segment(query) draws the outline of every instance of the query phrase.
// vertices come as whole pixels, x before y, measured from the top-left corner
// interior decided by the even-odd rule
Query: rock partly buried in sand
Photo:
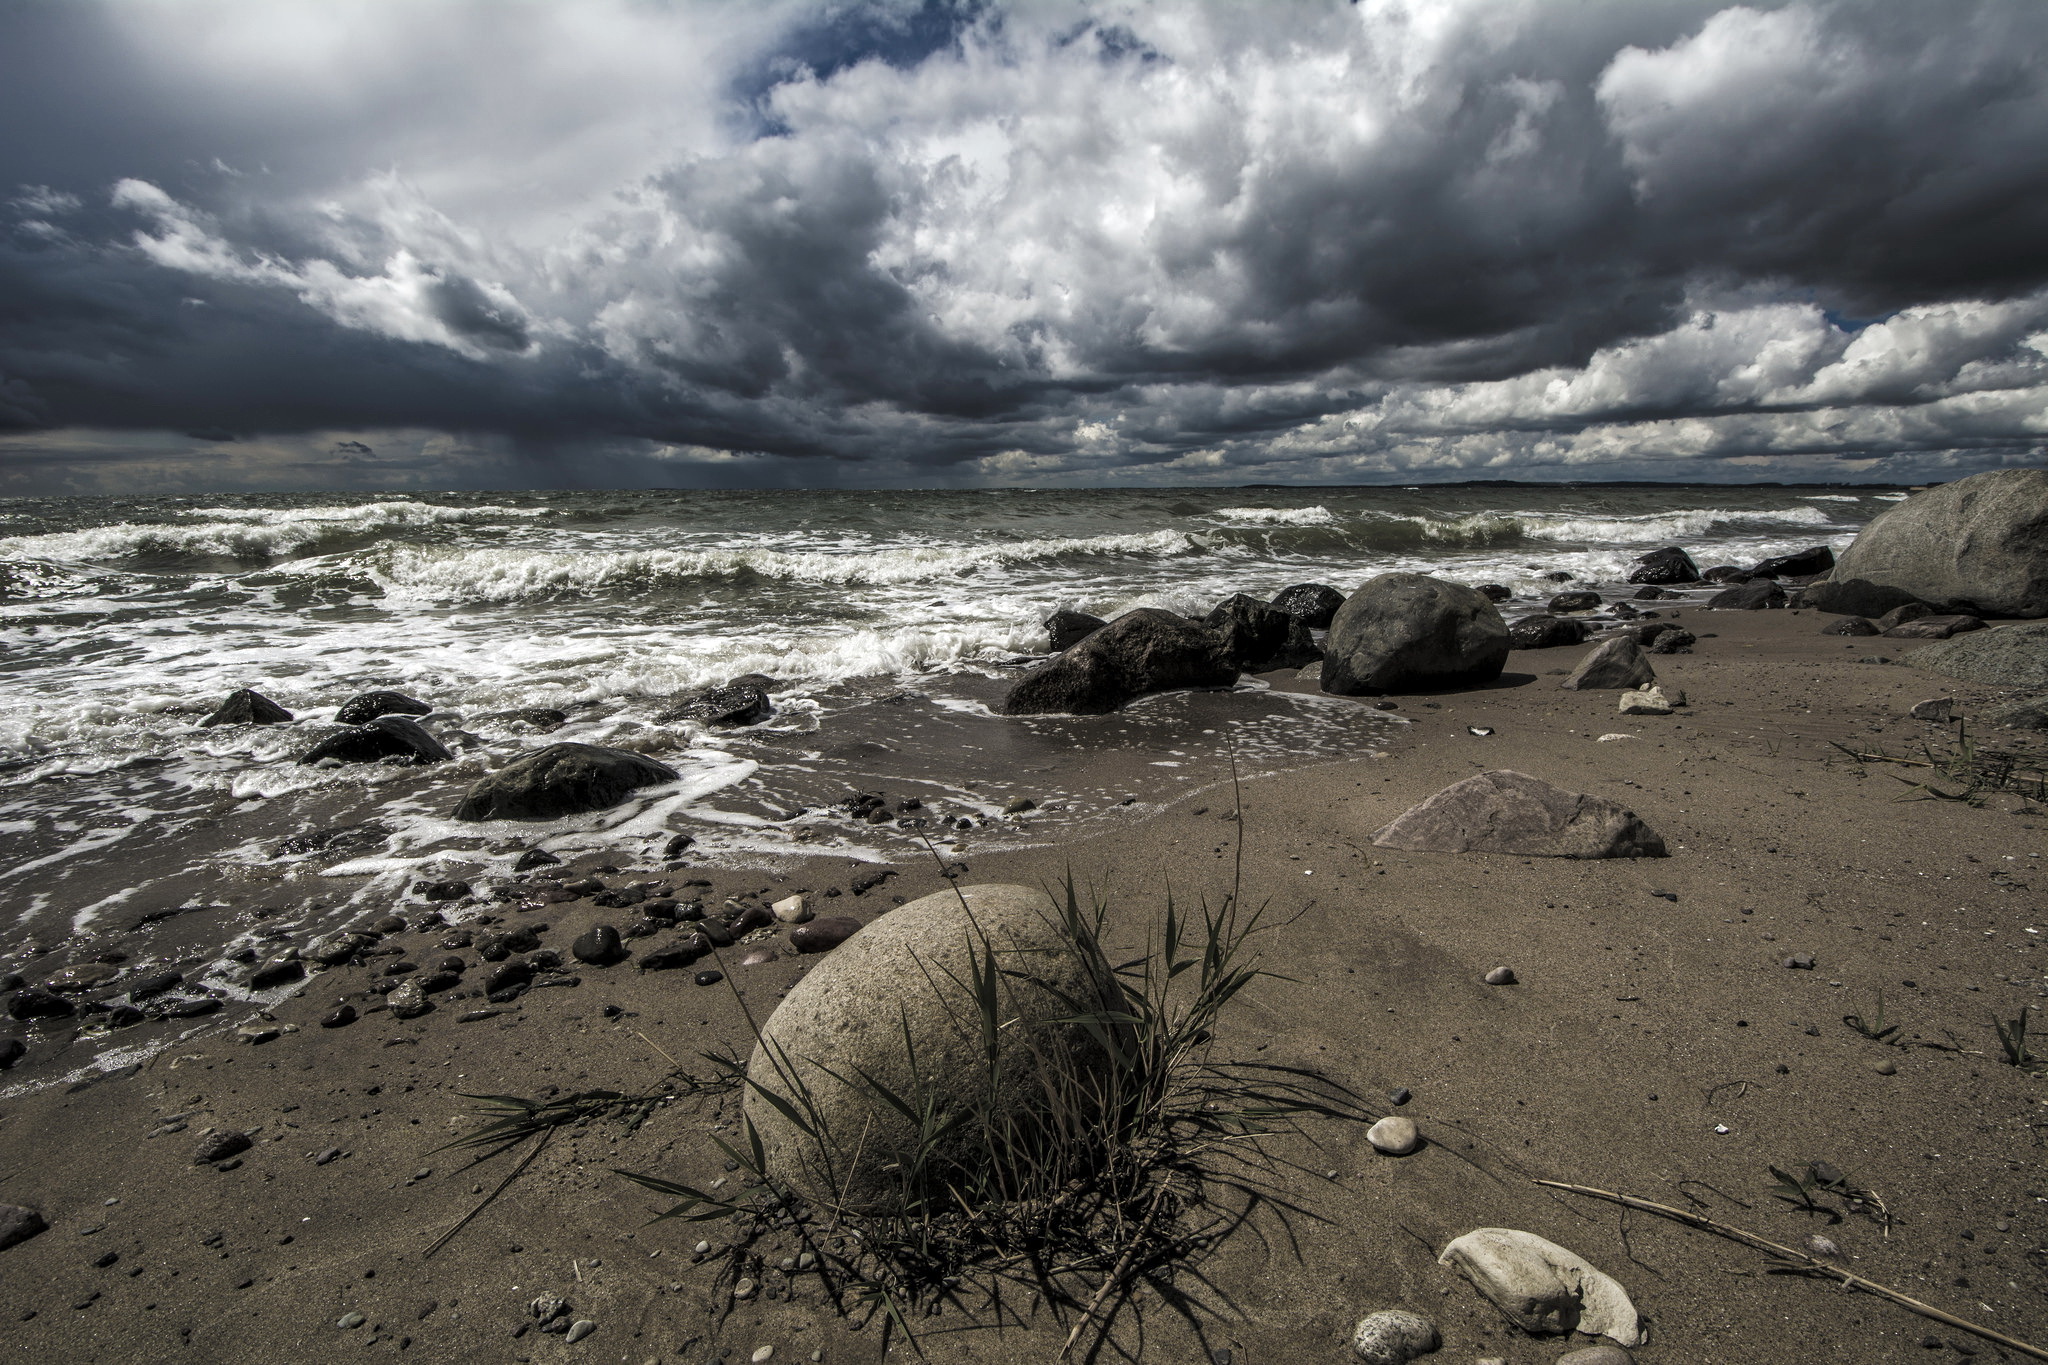
[[[252,689],[244,688],[231,693],[214,712],[200,723],[202,729],[232,724],[273,724],[290,723],[295,718],[289,711]]]
[[[1634,1359],[1628,1352],[1618,1347],[1605,1344],[1599,1344],[1579,1350],[1572,1351],[1558,1358],[1554,1365],[1634,1365]]]
[[[1588,635],[1589,627],[1585,621],[1564,619],[1547,614],[1537,614],[1517,620],[1509,629],[1510,649],[1523,650],[1561,647],[1582,644]]]
[[[1902,606],[1915,603],[1919,600],[1905,590],[1858,579],[1844,579],[1838,576],[1808,585],[1802,599],[1803,605],[1825,612],[1853,616],[1875,618]]]
[[[862,928],[862,921],[848,916],[829,916],[799,925],[790,931],[789,940],[794,950],[805,955],[830,951],[844,943]]]
[[[1938,614],[1935,608],[1916,599],[1894,607],[1877,618],[1875,623],[1881,632],[1919,619]]]
[[[194,1164],[209,1163],[231,1158],[252,1148],[253,1141],[246,1133],[234,1130],[224,1130],[211,1133],[203,1137],[195,1149],[193,1159]]]
[[[1335,695],[1367,695],[1419,689],[1433,689],[1488,681],[1500,675],[1511,646],[1508,629],[1496,606],[1482,593],[1444,580],[1414,573],[1391,573],[1372,578],[1347,599],[1333,619],[1326,641],[1321,690]]]
[[[1327,629],[1344,600],[1344,595],[1331,585],[1304,583],[1285,587],[1271,599],[1270,606],[1298,618],[1311,629]]]
[[[402,715],[386,715],[357,728],[327,736],[298,760],[303,764],[312,764],[329,761],[347,764],[394,760],[413,765],[450,761],[453,756],[435,737],[416,722]]]
[[[1831,547],[1816,546],[1806,549],[1765,559],[1750,569],[1749,573],[1754,577],[1784,578],[1805,577],[1827,573],[1835,567],[1835,557]]]
[[[1918,617],[1882,631],[1886,638],[1945,640],[1955,635],[1983,629],[1985,624],[1980,618],[1970,615],[1929,615]]]
[[[1708,599],[1706,604],[1709,608],[1721,610],[1756,610],[1785,608],[1787,601],[1785,590],[1772,579],[1752,579],[1724,589]]]
[[[1048,633],[1051,653],[1062,653],[1108,624],[1104,619],[1070,609],[1058,609],[1047,616],[1043,623]]]
[[[1676,707],[1685,705],[1684,692],[1674,689],[1669,695],[1658,685],[1653,684],[1642,689],[1623,692],[1618,699],[1618,712],[1624,715],[1669,715]]]
[[[2048,731],[2048,696],[2006,704],[1990,711],[1983,716],[1986,723],[2003,728],[2032,731]]]
[[[1688,584],[1700,581],[1701,576],[1696,564],[1687,552],[1677,547],[1668,547],[1652,551],[1639,557],[1628,575],[1627,581],[1634,584],[1655,585]]]
[[[10,1204],[0,1204],[0,1250],[5,1250],[28,1240],[47,1230],[48,1224],[39,1212],[28,1207]]]
[[[1911,718],[1928,721],[1945,722],[1951,719],[1955,702],[1953,697],[1940,697],[1922,700],[1911,707],[1908,713]]]
[[[990,1125],[1030,1124],[1051,1090],[1081,1104],[1087,1072],[1101,1063],[1084,1027],[1061,1020],[1106,1007],[1108,987],[1074,948],[1053,901],[1042,891],[1006,884],[944,890],[913,902],[866,927],[802,978],[767,1021],[749,1065],[745,1115],[759,1133],[770,1173],[820,1205],[870,1213],[898,1211],[915,1192],[909,1181],[943,1181],[989,1159]],[[990,953],[1000,973],[992,984],[1001,1025],[992,1069],[974,983]],[[919,1127],[890,1101],[959,1120],[918,1163]],[[771,1095],[807,1114],[802,1128],[766,1097]]]
[[[1015,683],[998,708],[1004,714],[1105,714],[1142,695],[1184,688],[1216,688],[1232,686],[1239,672],[1226,657],[1222,636],[1204,626],[1165,610],[1146,608],[1126,613],[1062,654],[1034,668]]]
[[[1881,634],[1879,628],[1870,620],[1862,616],[1847,616],[1838,619],[1823,627],[1821,634],[1841,636],[1860,637],[1875,636]]]
[[[360,694],[343,703],[336,713],[334,719],[336,723],[348,725],[364,725],[384,715],[418,716],[429,714],[433,709],[430,704],[394,691],[379,690]]]
[[[745,676],[719,687],[699,692],[660,712],[654,718],[655,723],[667,725],[683,720],[697,720],[710,725],[745,726],[759,723],[773,715],[773,709],[761,680]]]
[[[1630,810],[1605,798],[1572,792],[1513,770],[1492,770],[1455,783],[1407,811],[1373,835],[1375,846],[1430,852],[1487,852],[1581,859],[1666,856],[1665,843]]]
[[[1655,681],[1655,671],[1641,647],[1631,636],[1619,635],[1602,643],[1586,656],[1559,686],[1568,690],[1619,690],[1646,687]]]
[[[1637,1313],[1621,1285],[1571,1251],[1528,1232],[1501,1228],[1480,1228],[1455,1239],[1440,1253],[1438,1264],[1461,1272],[1475,1288],[1521,1329],[1535,1335],[1562,1335],[1575,1330],[1591,1336],[1606,1336],[1623,1347],[1639,1346],[1643,1337]]]
[[[675,781],[679,775],[672,769],[640,754],[581,743],[555,743],[522,758],[475,783],[453,813],[456,820],[552,819],[567,815],[611,808],[637,788]]]
[[[2048,469],[2006,469],[1975,475],[1919,493],[1879,515],[1865,526],[1839,560],[1836,579],[1858,578],[1903,590],[1926,602],[1965,602],[1990,615],[2030,617],[2048,616]]]
[[[1300,668],[1322,657],[1301,617],[1279,610],[1245,594],[1235,594],[1212,609],[1202,623],[1222,637],[1225,656],[1240,672],[1260,673],[1283,668]]]
[[[1406,1365],[1420,1356],[1437,1351],[1441,1340],[1438,1330],[1429,1319],[1405,1310],[1382,1310],[1368,1315],[1359,1321],[1354,1331],[1353,1348],[1359,1359],[1369,1365]]]
[[[1692,633],[1669,623],[1663,623],[1667,628],[1660,630],[1650,627],[1642,628],[1646,633],[1632,633],[1634,638],[1638,639],[1647,653],[1665,655],[1691,652],[1691,648],[1699,639]]]
[[[2048,622],[2030,622],[1981,631],[1932,645],[1906,656],[1912,666],[1975,682],[2038,691],[2048,688]]]

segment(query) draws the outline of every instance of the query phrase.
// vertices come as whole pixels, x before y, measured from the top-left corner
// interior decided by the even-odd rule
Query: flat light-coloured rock
[[[1408,1310],[1379,1310],[1362,1318],[1355,1328],[1353,1344],[1356,1355],[1368,1365],[1404,1365],[1420,1356],[1434,1352],[1440,1344],[1439,1331],[1429,1319]]]
[[[813,914],[804,896],[798,894],[774,902],[771,906],[771,911],[778,922],[789,924],[801,924],[813,919]]]
[[[802,978],[768,1020],[749,1064],[745,1113],[760,1135],[770,1171],[816,1203],[869,1213],[902,1208],[916,1193],[906,1186],[919,1129],[880,1092],[946,1116],[970,1109],[1024,1122],[1041,1102],[1046,1084],[1100,1065],[1083,1027],[1061,1022],[1105,999],[1105,987],[1073,945],[1054,903],[1043,891],[1012,885],[982,885],[934,893],[893,911],[852,936]],[[1003,1025],[992,1077],[975,997],[975,973],[991,952],[996,960]],[[930,1169],[987,1161],[987,1137],[972,1119],[940,1143]],[[777,1096],[806,1117],[800,1125],[761,1092]]]
[[[1569,690],[1608,690],[1645,688],[1655,683],[1655,671],[1638,642],[1629,636],[1621,635],[1605,641],[1586,656],[1560,686]]]
[[[1558,1358],[1554,1365],[1633,1365],[1633,1357],[1621,1348],[1605,1344],[1599,1344],[1569,1353]]]
[[[1930,721],[1944,722],[1951,719],[1955,700],[1951,696],[1923,700],[1913,705],[1908,712],[1911,718]]]
[[[1979,474],[1921,492],[1885,511],[1863,528],[1834,569],[1835,579],[1859,579],[1899,589],[1927,602],[1965,601],[1991,614],[2034,617],[2048,614],[2048,470],[2015,468]]]
[[[1475,1288],[1522,1329],[1536,1335],[1561,1335],[1574,1331],[1608,1337],[1621,1346],[1639,1346],[1644,1338],[1637,1313],[1621,1285],[1571,1251],[1526,1231],[1481,1227],[1450,1242],[1438,1258],[1439,1264],[1461,1272]]]
[[[1623,692],[1618,699],[1618,712],[1625,715],[1668,715],[1677,707],[1685,704],[1684,692],[1674,689],[1669,694],[1655,684],[1641,689]]]
[[[1417,1125],[1412,1119],[1398,1115],[1381,1118],[1368,1129],[1367,1140],[1376,1150],[1384,1154],[1397,1156],[1409,1154],[1419,1146],[1421,1141]]]
[[[1528,775],[1506,769],[1484,772],[1447,787],[1374,833],[1375,846],[1434,852],[1488,852],[1574,858],[1666,856],[1665,842],[1629,810],[1605,798],[1572,792]]]

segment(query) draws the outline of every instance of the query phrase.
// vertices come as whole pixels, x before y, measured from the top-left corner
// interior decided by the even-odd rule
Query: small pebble
[[[1390,1092],[1389,1097],[1390,1102],[1396,1106],[1406,1105],[1412,1098],[1412,1092],[1407,1087],[1399,1087]]]
[[[694,978],[695,984],[699,986],[709,986],[714,985],[724,980],[724,974],[716,970],[706,970],[697,973]]]
[[[751,1277],[740,1279],[735,1285],[733,1291],[734,1298],[742,1300],[751,1299],[757,1291],[758,1287],[755,1281]]]
[[[1785,958],[1782,963],[1783,968],[1797,970],[1814,970],[1816,965],[1815,957],[1811,954],[1795,954]]]
[[[1875,1069],[1877,1074],[1888,1076],[1895,1075],[1898,1069],[1895,1060],[1885,1059],[1876,1064]]]
[[[1498,986],[1512,985],[1517,984],[1518,980],[1516,973],[1511,967],[1501,966],[1486,973],[1483,979],[1486,984]]]
[[[569,1327],[565,1336],[565,1341],[571,1344],[578,1342],[588,1337],[597,1330],[597,1324],[593,1321],[586,1319],[577,1321]]]
[[[361,1312],[351,1311],[340,1318],[336,1324],[339,1329],[349,1330],[362,1326],[367,1320],[365,1315]]]
[[[755,1349],[749,1358],[754,1365],[762,1365],[773,1357],[775,1350],[774,1345],[765,1345]]]
[[[1374,1123],[1367,1133],[1367,1140],[1377,1151],[1390,1155],[1405,1155],[1415,1150],[1420,1142],[1417,1126],[1413,1120],[1403,1116],[1391,1116]]]
[[[1403,1310],[1382,1310],[1370,1314],[1360,1320],[1355,1329],[1353,1343],[1355,1354],[1368,1365],[1405,1365],[1419,1356],[1434,1352],[1440,1344],[1438,1329],[1425,1317]]]
[[[1834,1241],[1822,1235],[1815,1233],[1807,1236],[1804,1240],[1804,1248],[1808,1254],[1823,1259],[1838,1259],[1841,1255],[1841,1249]]]

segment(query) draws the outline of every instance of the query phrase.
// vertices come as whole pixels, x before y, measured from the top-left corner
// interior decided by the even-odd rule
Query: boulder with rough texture
[[[454,812],[454,819],[469,821],[512,819],[543,820],[613,807],[635,789],[675,781],[679,775],[667,766],[637,753],[579,743],[556,743],[531,753],[473,784]]]
[[[998,708],[1003,714],[1018,715],[1054,713],[1105,714],[1142,695],[1175,689],[1231,686],[1239,673],[1227,657],[1220,634],[1172,612],[1147,608],[1128,612],[1060,655],[1032,669],[1014,684]]]
[[[24,1206],[9,1204],[0,1204],[0,1250],[5,1250],[28,1240],[47,1230],[48,1224],[38,1211]]]
[[[1642,649],[1635,640],[1626,635],[1618,635],[1605,641],[1588,654],[1559,686],[1569,690],[1608,690],[1641,688],[1655,682],[1655,671]]]
[[[416,722],[405,716],[393,714],[378,717],[363,726],[330,735],[322,740],[298,760],[302,763],[312,764],[330,760],[346,764],[392,760],[414,765],[448,761],[454,757],[435,737]]]
[[[1856,637],[1876,636],[1881,633],[1876,624],[1863,616],[1843,616],[1823,627],[1821,633],[1829,635]]]
[[[2024,622],[2015,626],[2000,626],[1994,630],[1982,630],[1907,654],[1907,664],[1998,688],[2021,688],[2033,693],[2048,689],[2048,622]]]
[[[1510,649],[1522,650],[1559,647],[1584,643],[1590,628],[1585,621],[1559,618],[1548,614],[1537,614],[1517,620],[1509,627]]]
[[[1438,1349],[1441,1339],[1437,1328],[1429,1319],[1405,1310],[1382,1310],[1367,1315],[1354,1327],[1353,1352],[1367,1365],[1406,1365],[1420,1356],[1432,1353]]]
[[[1625,1347],[1637,1346],[1644,1340],[1639,1318],[1623,1286],[1571,1251],[1528,1232],[1502,1228],[1479,1228],[1450,1242],[1437,1259],[1440,1265],[1459,1271],[1518,1327],[1534,1335],[1561,1335],[1576,1331],[1592,1336],[1604,1336]]]
[[[216,710],[200,723],[202,729],[232,724],[273,724],[290,723],[295,718],[288,710],[251,689],[244,688],[231,693]]]
[[[1685,704],[1684,692],[1675,690],[1670,695],[1654,684],[1642,689],[1622,692],[1618,700],[1618,713],[1625,715],[1668,715],[1677,707]]]
[[[1628,1352],[1618,1347],[1605,1344],[1598,1344],[1583,1349],[1572,1351],[1558,1358],[1554,1365],[1634,1365],[1634,1359]]]
[[[1513,594],[1505,585],[1489,583],[1480,585],[1477,590],[1491,601],[1497,603],[1510,600]]]
[[[1481,773],[1445,788],[1374,833],[1375,846],[1430,852],[1487,852],[1582,859],[1667,856],[1665,843],[1630,810],[1605,798],[1572,792],[1523,773],[1503,769]]]
[[[1667,547],[1644,554],[1635,561],[1627,579],[1630,583],[1650,585],[1686,584],[1700,581],[1701,576],[1696,564],[1687,552],[1677,547]]]
[[[748,677],[694,694],[663,710],[654,717],[655,723],[666,725],[685,720],[697,720],[710,725],[735,726],[754,725],[773,715],[773,707],[760,680]]]
[[[1887,611],[1876,619],[1875,623],[1881,632],[1929,616],[1938,614],[1935,608],[1916,599],[1901,604]]]
[[[1302,618],[1275,608],[1243,593],[1226,599],[1208,614],[1203,623],[1222,637],[1226,657],[1241,672],[1259,673],[1282,668],[1299,668],[1321,657]]]
[[[1304,582],[1284,588],[1271,599],[1271,607],[1303,620],[1303,624],[1313,629],[1326,629],[1345,600],[1341,591],[1328,585]]]
[[[1705,603],[1709,608],[1743,610],[1780,609],[1787,606],[1787,593],[1776,581],[1765,578],[1746,580],[1715,594]]]
[[[1915,618],[1885,630],[1882,635],[1889,638],[1945,640],[1957,634],[1984,629],[1985,625],[1982,619],[1973,615],[1928,615]]]
[[[1754,577],[1785,578],[1807,577],[1827,573],[1834,568],[1836,560],[1832,549],[1827,546],[1817,546],[1787,554],[1767,558],[1750,569],[1749,573]]]
[[[1704,582],[1720,584],[1739,584],[1749,582],[1751,577],[1745,570],[1733,565],[1717,565],[1704,570],[1701,576]]]
[[[1552,613],[1595,611],[1602,605],[1602,599],[1597,592],[1586,590],[1574,590],[1554,595],[1548,602],[1548,610]]]
[[[429,704],[394,691],[378,690],[357,695],[343,703],[333,719],[340,724],[361,726],[385,715],[417,716],[429,714],[433,709]]]
[[[1672,628],[1658,632],[1646,638],[1641,637],[1645,651],[1650,654],[1671,655],[1691,652],[1692,646],[1698,643],[1698,638],[1691,632],[1672,625]]]
[[[2048,469],[2006,469],[1979,474],[1919,493],[1885,511],[1864,527],[1840,558],[1835,576],[1839,579],[1859,578],[1905,591],[1924,601],[1967,603],[1990,615],[2026,617],[2048,616]]]
[[[1877,584],[1861,579],[1842,579],[1838,572],[1836,576],[1810,584],[1805,589],[1802,599],[1803,606],[1830,613],[1873,618],[1919,600],[1910,593],[1898,588]]]
[[[1326,639],[1320,683],[1324,692],[1340,695],[1369,695],[1396,691],[1433,689],[1488,681],[1500,675],[1510,649],[1509,630],[1497,607],[1483,593],[1443,580],[1411,572],[1379,575],[1359,588],[1336,613]]]
[[[854,935],[800,979],[766,1022],[749,1064],[745,1114],[758,1131],[770,1173],[824,1207],[874,1213],[904,1209],[966,1164],[990,1161],[989,1132],[1006,1124],[1029,1125],[1041,1112],[1049,1086],[1083,1103],[1086,1074],[1102,1061],[1085,1028],[1062,1020],[1108,1007],[1110,985],[1075,947],[1055,903],[1042,891],[1013,885],[985,885],[940,891],[903,906]],[[909,1160],[919,1141],[919,1128],[884,1095],[959,1121],[918,1170]],[[977,999],[977,976],[991,957],[997,970],[991,987],[1001,1022],[991,1062]],[[807,1116],[799,1125],[769,1095]]]
[[[2033,731],[2048,731],[2048,697],[2037,698],[2010,703],[1995,708],[1985,714],[1984,722],[2003,728]]]
[[[1105,620],[1092,615],[1069,609],[1062,608],[1054,611],[1043,620],[1048,634],[1051,653],[1062,653],[1108,624]]]

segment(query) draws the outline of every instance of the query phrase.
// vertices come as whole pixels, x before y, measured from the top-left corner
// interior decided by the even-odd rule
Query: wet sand
[[[1641,1362],[1923,1361],[1999,1349],[1867,1297],[1764,1271],[1764,1258],[1706,1235],[1532,1186],[1533,1176],[1604,1186],[1703,1211],[1786,1242],[1819,1230],[1840,1243],[1853,1270],[2019,1338],[2048,1338],[2048,1189],[2040,1176],[2048,1087],[2002,1061],[1990,1021],[2043,1001],[2048,899],[2042,810],[2007,794],[1983,804],[1907,799],[1913,770],[1851,763],[1831,740],[1905,749],[1942,730],[1904,716],[1921,697],[1955,695],[1965,715],[2003,694],[1891,664],[1916,644],[1822,636],[1816,612],[1711,613],[1686,608],[1696,653],[1654,660],[1693,704],[1673,717],[1617,717],[1613,693],[1565,693],[1555,684],[1585,648],[1518,652],[1495,687],[1394,701],[1405,725],[1375,751],[1245,784],[1236,820],[1225,753],[1181,745],[1213,771],[1157,815],[1128,815],[1043,847],[949,852],[973,881],[1043,882],[1072,873],[1114,895],[1113,933],[1136,944],[1174,896],[1214,902],[1229,891],[1242,836],[1244,895],[1271,908],[1263,962],[1279,975],[1242,996],[1217,1039],[1220,1054],[1318,1066],[1375,1102],[1402,1086],[1429,1145],[1403,1160],[1376,1156],[1359,1126],[1317,1124],[1288,1193],[1312,1214],[1231,1239],[1202,1265],[1196,1328],[1148,1291],[1121,1313],[1103,1358],[1187,1361],[1228,1349],[1233,1363],[1347,1359],[1349,1329],[1365,1311],[1404,1306],[1438,1323],[1445,1362],[1556,1360],[1564,1344],[1514,1335],[1433,1253],[1474,1226],[1522,1227],[1570,1247],[1621,1281],[1651,1324]],[[634,1129],[606,1122],[568,1131],[438,1256],[423,1252],[511,1168],[431,1150],[473,1123],[461,1094],[653,1087],[676,1059],[749,1046],[748,1010],[763,1016],[808,961],[741,968],[727,951],[735,992],[691,985],[691,973],[583,968],[579,987],[532,991],[494,1019],[459,1024],[456,1004],[407,1022],[379,1012],[333,1031],[314,1022],[388,960],[322,973],[269,1011],[284,1034],[260,1045],[235,1040],[252,1009],[227,1010],[129,1075],[27,1093],[0,1103],[0,1200],[39,1208],[51,1230],[0,1255],[10,1351],[75,1361],[328,1359],[339,1352],[450,1360],[737,1361],[770,1344],[778,1361],[879,1359],[880,1332],[850,1329],[811,1280],[738,1305],[710,1290],[717,1261],[692,1257],[704,1227],[646,1223],[663,1202],[611,1173],[620,1167],[706,1184],[725,1173],[711,1135],[735,1101],[676,1099]],[[1625,802],[1672,845],[1669,859],[1589,862],[1376,850],[1371,831],[1453,780],[1502,766]],[[820,858],[603,875],[605,881],[704,879],[708,906],[743,891],[811,889],[824,912],[872,916],[946,884],[931,862],[905,859],[883,886],[852,896],[853,860]],[[920,1341],[931,1360],[1053,1359],[1067,1330],[1043,1310],[1023,1322],[929,1318]],[[1771,1198],[1769,1170],[1817,1160],[1881,1195],[1893,1222],[1827,1224]],[[526,1330],[528,1299],[561,1294],[598,1329],[576,1344]],[[547,945],[631,915],[579,900],[505,918],[548,923]],[[192,1160],[205,1128],[254,1129],[255,1143],[228,1172]],[[1908,1048],[1868,1042],[1841,1021],[1872,1009],[1879,991]],[[1147,797],[1149,758],[1097,783]],[[1002,791],[1037,798],[1051,775],[1018,773]],[[440,931],[393,938],[417,958]],[[1480,983],[1499,964],[1515,968],[1518,986]]]

